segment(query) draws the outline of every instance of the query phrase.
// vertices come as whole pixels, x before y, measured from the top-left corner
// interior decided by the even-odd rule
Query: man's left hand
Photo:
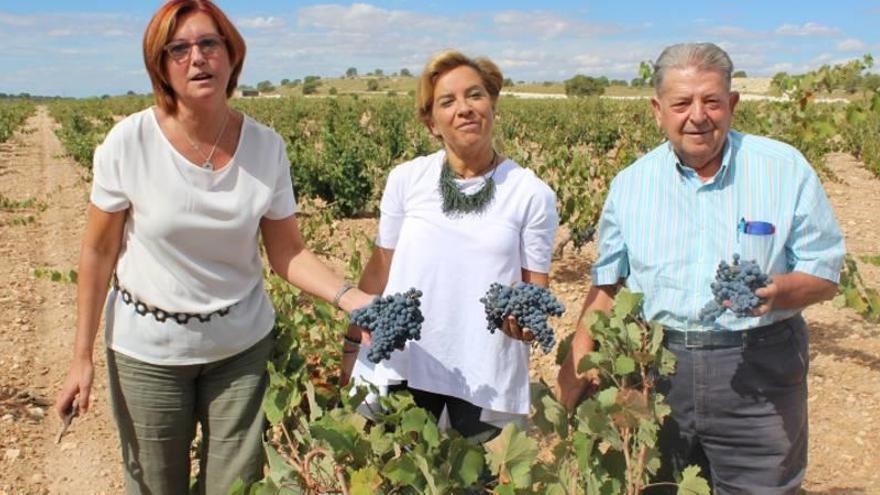
[[[775,301],[779,294],[779,286],[774,282],[772,281],[765,287],[755,290],[755,295],[762,299],[764,303],[760,305],[751,312],[755,316],[762,316],[768,313],[774,306]]]

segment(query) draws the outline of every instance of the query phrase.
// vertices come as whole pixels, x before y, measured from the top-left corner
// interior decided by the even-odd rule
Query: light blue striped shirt
[[[773,310],[762,317],[738,318],[728,310],[712,325],[698,319],[699,310],[713,298],[710,287],[720,260],[731,260],[735,252],[745,260],[755,260],[764,271],[772,275],[798,271],[837,282],[845,253],[843,238],[819,179],[802,154],[789,145],[766,138],[729,131],[721,168],[712,180],[703,183],[693,169],[681,165],[668,142],[656,148],[619,173],[612,182],[600,221],[599,258],[592,268],[593,285],[612,285],[623,277],[631,291],[644,293],[644,317],[678,330],[739,330],[761,326],[790,317],[800,310]],[[771,222],[775,227],[774,235],[741,234],[736,227],[741,220]]]

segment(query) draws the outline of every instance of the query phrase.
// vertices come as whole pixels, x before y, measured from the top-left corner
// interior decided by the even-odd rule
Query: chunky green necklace
[[[456,182],[456,176],[452,171],[447,160],[444,160],[439,181],[439,188],[442,199],[442,212],[448,216],[459,216],[463,214],[481,213],[494,197],[495,187],[493,177],[496,170],[495,162],[498,154],[493,149],[493,157],[489,166],[492,170],[491,174],[484,178],[484,185],[479,191],[473,194],[464,194]]]

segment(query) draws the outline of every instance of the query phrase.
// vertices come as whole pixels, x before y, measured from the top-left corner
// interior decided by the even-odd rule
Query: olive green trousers
[[[248,483],[261,479],[264,460],[262,441],[265,424],[261,403],[267,381],[266,365],[275,344],[271,334],[240,354],[219,361],[197,365],[169,366],[149,364],[108,349],[108,368],[111,402],[121,442],[127,494],[178,495],[190,493],[190,452],[198,422],[201,426],[202,438],[198,454],[199,466],[197,493],[210,495],[227,493],[231,484],[239,478]]]

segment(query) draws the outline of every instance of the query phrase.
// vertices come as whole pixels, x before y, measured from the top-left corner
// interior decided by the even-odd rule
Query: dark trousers
[[[405,382],[389,387],[389,392],[407,391],[412,395],[417,406],[429,411],[435,418],[439,419],[445,407],[451,426],[463,436],[476,442],[485,442],[496,436],[502,431],[497,427],[480,421],[482,408],[462,399],[455,397],[412,388]]]
[[[807,405],[808,329],[800,315],[774,324],[773,339],[753,345],[723,348],[692,349],[680,344],[666,345],[677,356],[676,374],[658,381],[658,392],[664,394],[673,411],[661,428],[659,443],[663,458],[660,479],[671,481],[672,473],[697,463],[716,494],[797,494],[804,477],[807,460]]]

